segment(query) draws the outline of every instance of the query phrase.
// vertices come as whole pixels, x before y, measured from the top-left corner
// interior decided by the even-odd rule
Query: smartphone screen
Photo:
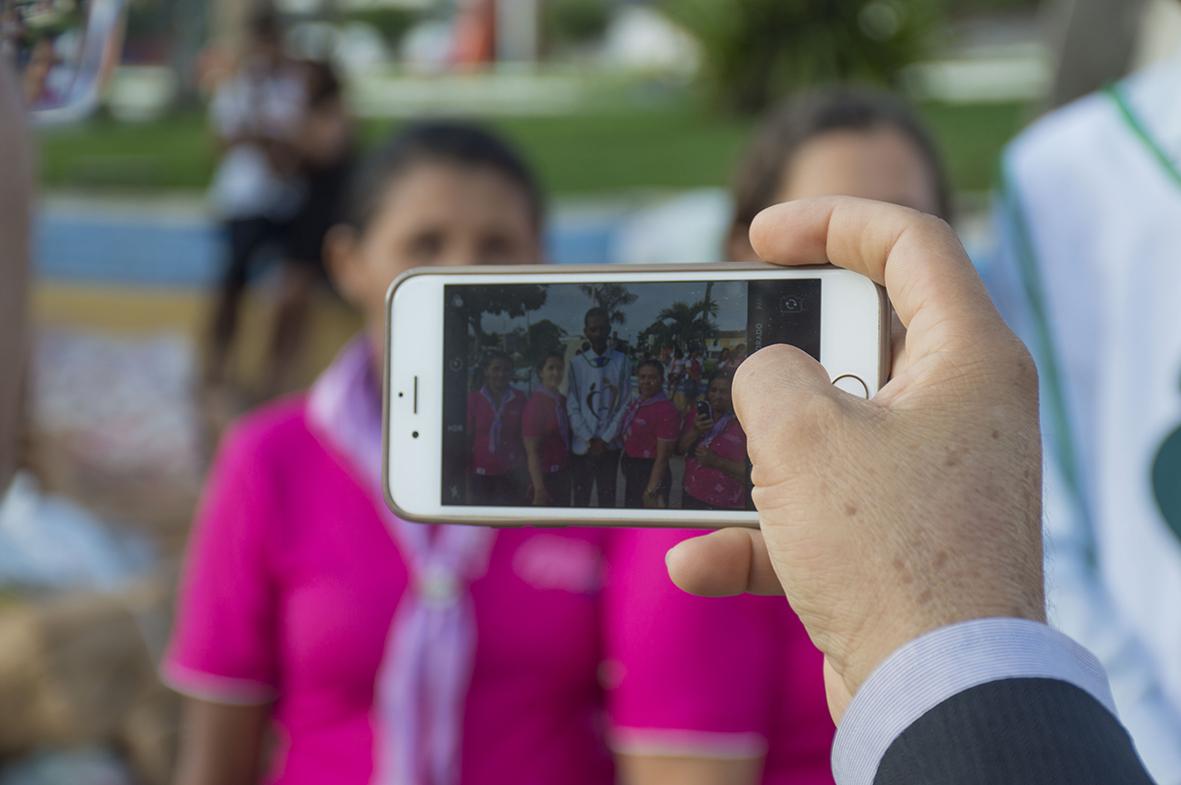
[[[733,372],[747,355],[773,343],[791,343],[819,360],[821,355],[821,280],[795,279],[581,283],[449,284],[443,287],[444,332],[441,505],[580,507],[584,508],[752,510],[746,436],[733,413],[730,388]]]

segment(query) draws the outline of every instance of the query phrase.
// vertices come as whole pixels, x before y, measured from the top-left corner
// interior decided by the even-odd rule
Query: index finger
[[[910,340],[924,342],[936,337],[927,330],[961,326],[975,333],[1000,323],[1000,318],[953,230],[942,220],[902,206],[849,197],[822,197],[778,204],[763,211],[753,220],[750,231],[751,244],[762,259],[787,266],[829,262],[866,276],[885,287],[902,324],[910,330]]]

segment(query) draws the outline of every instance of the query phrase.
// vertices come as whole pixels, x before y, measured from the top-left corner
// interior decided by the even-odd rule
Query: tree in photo
[[[612,325],[620,326],[626,323],[626,316],[622,309],[638,300],[638,296],[624,285],[616,283],[603,283],[601,284],[583,284],[579,285],[580,290],[590,299],[593,304],[606,310],[609,316],[609,320]]]
[[[466,287],[463,294],[463,303],[460,309],[468,326],[469,334],[476,339],[475,343],[479,351],[498,344],[497,337],[486,333],[483,328],[484,316],[503,316],[511,318],[519,318],[544,306],[547,298],[547,287],[539,284],[513,284]]]
[[[718,302],[712,299],[712,283],[707,285],[702,299],[692,303],[677,301],[662,310],[655,321],[641,332],[639,343],[642,349],[654,355],[664,345],[679,346],[689,349],[704,347],[708,340],[716,335],[718,331],[715,321],[718,311]]]

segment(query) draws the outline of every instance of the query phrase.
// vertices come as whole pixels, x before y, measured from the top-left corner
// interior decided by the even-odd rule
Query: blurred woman
[[[951,189],[933,137],[914,110],[904,100],[890,93],[864,88],[828,88],[791,98],[766,117],[737,171],[733,188],[734,209],[725,251],[731,261],[756,261],[747,233],[755,215],[771,204],[813,196],[845,195],[896,203],[949,220],[952,216]]]
[[[570,427],[565,396],[559,391],[565,374],[564,355],[557,351],[551,351],[542,356],[535,369],[541,383],[526,403],[523,415],[522,433],[531,485],[529,498],[534,506],[569,507],[571,497],[570,456]]]
[[[636,367],[637,395],[627,407],[621,427],[624,442],[621,466],[625,482],[625,506],[630,508],[667,507],[669,493],[669,461],[674,451],[680,419],[680,414],[664,392],[663,367],[659,361],[651,358],[643,361]]]
[[[746,436],[733,411],[731,396],[732,376],[726,372],[717,372],[709,382],[706,398],[708,413],[690,412],[678,444],[679,451],[686,456],[683,484],[682,507],[690,509],[743,509],[748,506],[749,492]]]

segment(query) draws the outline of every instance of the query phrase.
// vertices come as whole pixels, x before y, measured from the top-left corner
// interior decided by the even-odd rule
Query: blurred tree
[[[597,306],[603,308],[608,312],[611,325],[622,325],[626,323],[626,316],[621,309],[625,306],[632,304],[638,299],[637,295],[622,284],[610,283],[590,285],[579,285],[580,290]]]
[[[937,0],[721,0],[664,0],[663,7],[669,15],[696,36],[702,48],[702,75],[719,104],[742,113],[758,113],[782,95],[799,88],[836,81],[855,80],[892,85],[903,68],[926,55],[940,6]]]
[[[353,7],[338,15],[348,22],[359,22],[374,27],[390,47],[395,48],[399,46],[404,36],[423,15],[419,9],[396,6],[386,6],[371,5],[363,7]]]
[[[527,332],[528,349],[525,353],[532,365],[541,359],[544,354],[550,351],[562,351],[564,341],[567,336],[566,330],[559,325],[547,319],[529,325]]]

